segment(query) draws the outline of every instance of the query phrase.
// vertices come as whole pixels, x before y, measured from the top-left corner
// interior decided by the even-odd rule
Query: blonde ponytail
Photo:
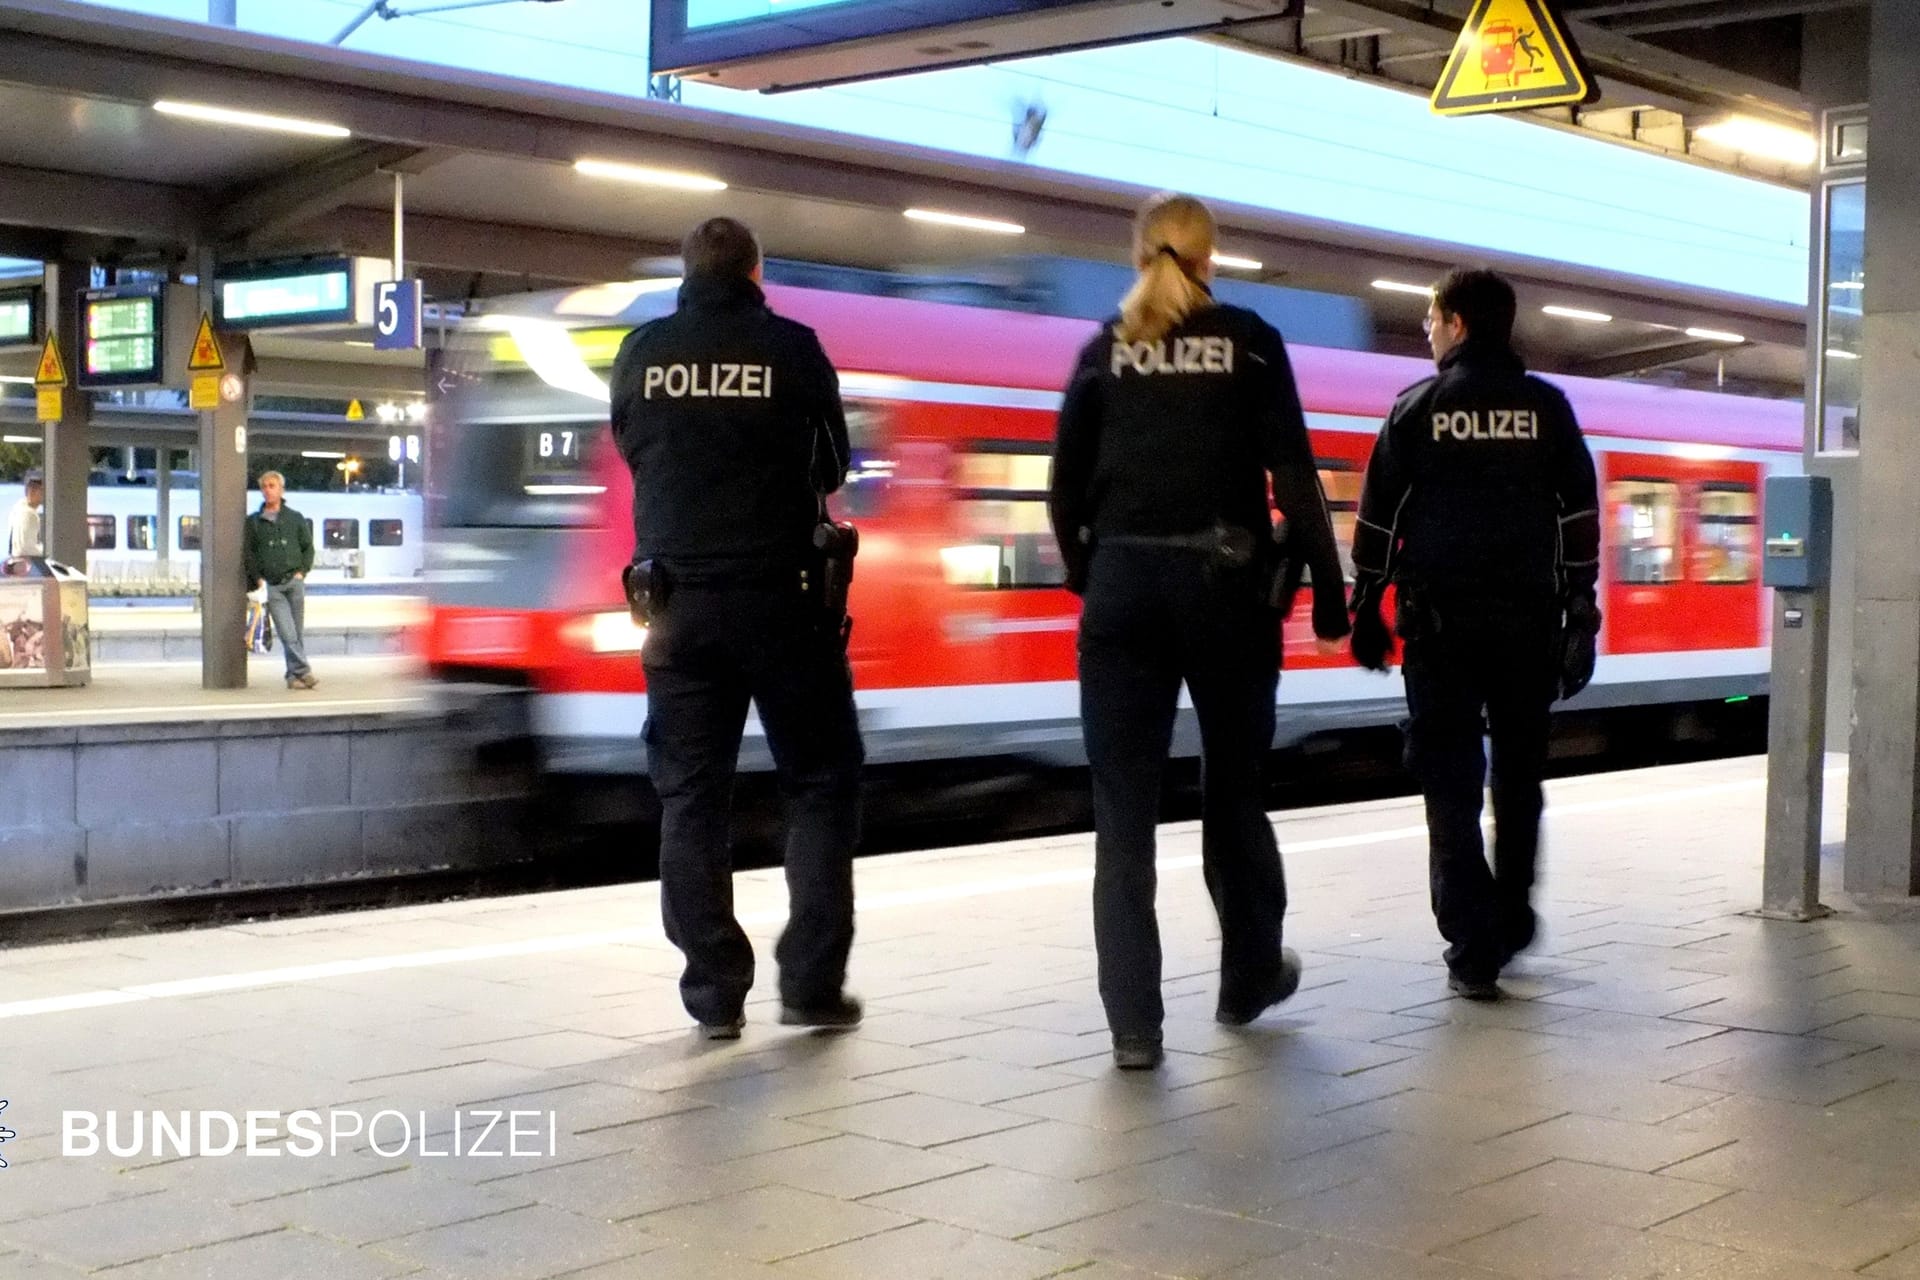
[[[1209,210],[1196,198],[1165,193],[1145,203],[1135,220],[1133,250],[1139,277],[1121,303],[1117,337],[1128,343],[1157,341],[1195,312],[1212,304],[1212,298],[1201,282],[1209,271],[1215,239],[1215,223]]]

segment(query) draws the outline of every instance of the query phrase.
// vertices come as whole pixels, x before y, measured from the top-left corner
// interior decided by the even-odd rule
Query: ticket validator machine
[[[1773,590],[1768,782],[1762,916],[1805,921],[1831,913],[1819,901],[1829,643],[1833,505],[1829,480],[1819,475],[1769,477],[1764,496],[1763,584]]]

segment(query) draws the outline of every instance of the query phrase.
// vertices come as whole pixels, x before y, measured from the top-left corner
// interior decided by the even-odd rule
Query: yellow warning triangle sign
[[[35,376],[35,384],[42,387],[55,386],[66,386],[68,379],[56,338],[49,334]]]
[[[211,373],[224,372],[226,365],[219,344],[215,336],[210,315],[203,311],[189,358],[187,367],[190,372],[201,373]]]
[[[350,421],[360,421],[365,419],[365,411],[360,401],[356,399],[351,401],[345,415],[346,419]]]
[[[1548,0],[1476,0],[1431,99],[1432,111],[1447,116],[1593,102],[1599,95],[1598,86]]]

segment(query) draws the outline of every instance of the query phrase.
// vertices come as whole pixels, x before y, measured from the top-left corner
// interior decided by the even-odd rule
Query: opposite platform
[[[1557,782],[1550,789],[1542,943],[1495,1007],[1448,999],[1428,909],[1419,808],[1401,801],[1281,816],[1294,900],[1289,939],[1307,954],[1307,985],[1293,1001],[1245,1031],[1213,1024],[1215,938],[1191,825],[1164,828],[1162,895],[1172,1054],[1156,1075],[1116,1075],[1094,989],[1085,837],[863,860],[853,983],[870,1001],[866,1026],[837,1037],[774,1028],[766,967],[742,1042],[699,1043],[678,1006],[651,884],[16,950],[0,955],[9,1169],[0,1173],[0,1275],[210,1277],[823,1277],[1368,1277],[1693,1277],[1708,1280],[1920,1275],[1920,922],[1907,909],[1855,910],[1808,926],[1758,921],[1761,765],[1745,760]],[[155,1109],[169,1116],[271,1112],[259,1157],[161,1154],[63,1156],[63,1112],[121,1126]],[[371,1121],[374,1131],[308,1157],[271,1134],[296,1109]],[[740,909],[765,956],[784,904],[777,871],[739,876]],[[476,1130],[499,1112],[519,1112],[520,1134]]]

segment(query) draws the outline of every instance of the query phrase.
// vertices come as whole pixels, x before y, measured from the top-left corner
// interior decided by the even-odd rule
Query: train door
[[[1753,647],[1761,643],[1759,588],[1755,577],[1759,464],[1608,452],[1604,462],[1603,525],[1604,652],[1622,654]]]

